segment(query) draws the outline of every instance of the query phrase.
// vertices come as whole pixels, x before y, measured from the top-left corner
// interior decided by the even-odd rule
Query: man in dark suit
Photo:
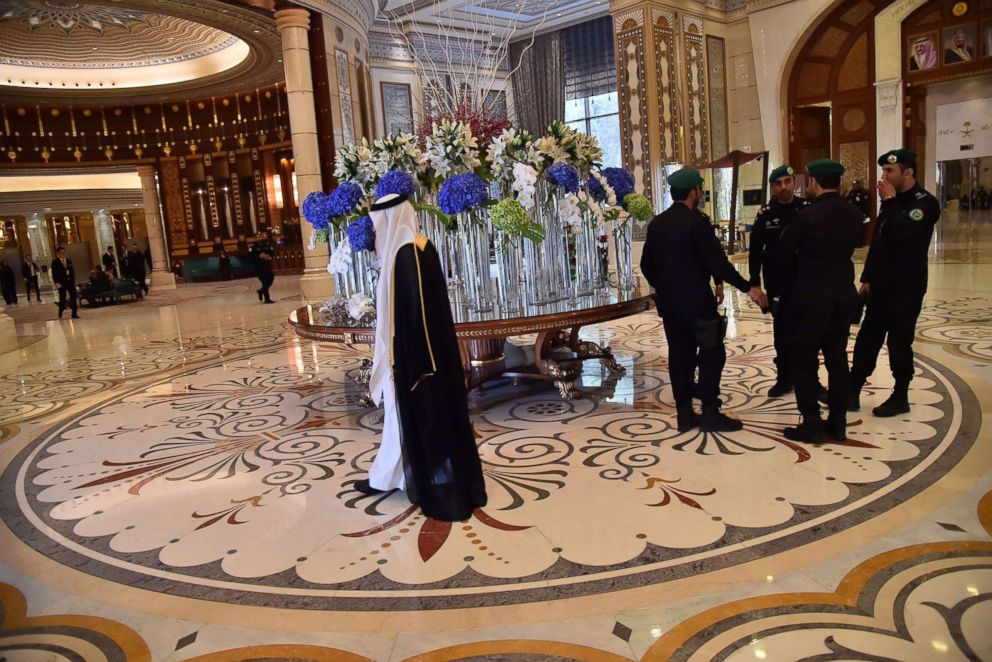
[[[56,257],[51,266],[53,280],[58,288],[59,297],[58,306],[58,315],[61,320],[66,307],[71,307],[72,319],[79,319],[78,313],[76,279],[72,262],[67,256],[65,246],[59,246]]]
[[[267,304],[274,303],[269,294],[269,289],[274,281],[274,273],[271,264],[271,256],[269,252],[263,249],[259,252],[257,261],[256,274],[260,282],[261,287],[256,291],[260,300]]]
[[[114,273],[116,278],[117,268],[116,260],[112,246],[108,246],[105,253],[102,256],[102,263],[104,271],[110,270]]]
[[[129,271],[129,275],[138,285],[143,292],[147,294],[149,289],[146,283],[146,274],[144,257],[143,253],[139,250],[138,245],[134,243],[127,255],[127,263]]]
[[[39,282],[39,276],[40,270],[37,264],[33,260],[32,256],[28,255],[22,265],[22,276],[25,282],[26,290],[29,303],[32,287],[35,291],[39,303],[41,300]]]
[[[784,437],[794,441],[820,443],[828,436],[837,441],[846,441],[846,417],[849,381],[847,343],[857,304],[857,292],[854,286],[853,251],[860,245],[863,232],[861,211],[839,195],[840,179],[845,170],[844,165],[829,159],[819,159],[808,164],[807,170],[810,176],[809,192],[814,198],[811,205],[800,211],[780,239],[783,255],[795,261],[796,273],[788,311],[791,334],[790,365],[801,422],[798,426],[784,429]],[[821,419],[818,401],[818,356],[822,350],[828,375],[829,416],[826,427]]]
[[[768,300],[760,287],[753,287],[730,263],[710,225],[695,209],[702,197],[702,178],[696,170],[684,168],[668,177],[674,204],[652,220],[648,228],[640,266],[642,273],[655,290],[655,297],[669,347],[669,373],[676,405],[678,430],[687,431],[697,426],[705,432],[741,430],[742,422],[720,413],[720,377],[726,360],[723,320],[717,311],[717,300],[710,284],[712,278],[729,283],[747,294],[764,308]],[[692,377],[697,364],[699,371],[699,392],[702,403],[702,418],[692,410]]]

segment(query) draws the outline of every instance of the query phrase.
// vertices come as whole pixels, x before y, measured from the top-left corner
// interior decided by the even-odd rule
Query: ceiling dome
[[[249,84],[264,84],[280,79],[279,38],[270,18],[215,2],[185,3],[167,0],[152,3],[139,0],[112,4],[103,4],[49,0],[0,0],[0,84],[15,94],[33,91],[97,94],[118,90],[141,94],[156,89],[190,88],[207,78],[212,84],[248,73],[254,74]]]

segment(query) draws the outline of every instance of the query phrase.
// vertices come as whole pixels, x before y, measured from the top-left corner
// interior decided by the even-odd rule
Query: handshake
[[[753,287],[749,290],[748,295],[753,302],[759,306],[763,312],[768,311],[769,303],[767,295],[760,287]]]

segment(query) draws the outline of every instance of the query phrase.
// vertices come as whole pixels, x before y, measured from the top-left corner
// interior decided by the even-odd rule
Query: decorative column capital
[[[301,28],[308,31],[310,27],[310,15],[308,9],[296,8],[277,9],[274,13],[277,27],[281,32],[291,28]]]
[[[148,178],[154,178],[156,171],[155,167],[150,165],[138,165],[137,168],[137,172],[139,176],[143,179]]]

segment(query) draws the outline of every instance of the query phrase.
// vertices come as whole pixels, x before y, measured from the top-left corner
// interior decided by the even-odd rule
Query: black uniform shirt
[[[861,211],[834,192],[822,194],[798,214],[782,239],[783,254],[794,260],[796,275],[792,293],[793,298],[803,296],[836,299],[854,296],[854,269],[852,258],[855,248],[860,245],[863,228]]]
[[[928,251],[934,229],[940,215],[940,206],[936,198],[917,184],[912,188],[882,202],[871,245],[860,280],[871,285],[873,294],[889,292],[920,296],[926,292],[928,280]]]
[[[749,257],[750,281],[753,286],[761,286],[762,267],[764,271],[765,286],[770,295],[787,293],[794,278],[794,273],[789,273],[785,266],[791,262],[779,254],[778,245],[782,233],[799,211],[809,205],[808,201],[797,196],[790,204],[782,204],[775,198],[769,204],[761,208],[755,218],[750,238]]]
[[[699,214],[679,201],[650,221],[640,264],[641,272],[656,291],[656,301],[660,313],[679,312],[698,319],[707,319],[716,315],[716,304],[710,284],[711,277],[727,282],[745,292],[749,291],[751,285],[736,270],[728,259],[710,224]]]

